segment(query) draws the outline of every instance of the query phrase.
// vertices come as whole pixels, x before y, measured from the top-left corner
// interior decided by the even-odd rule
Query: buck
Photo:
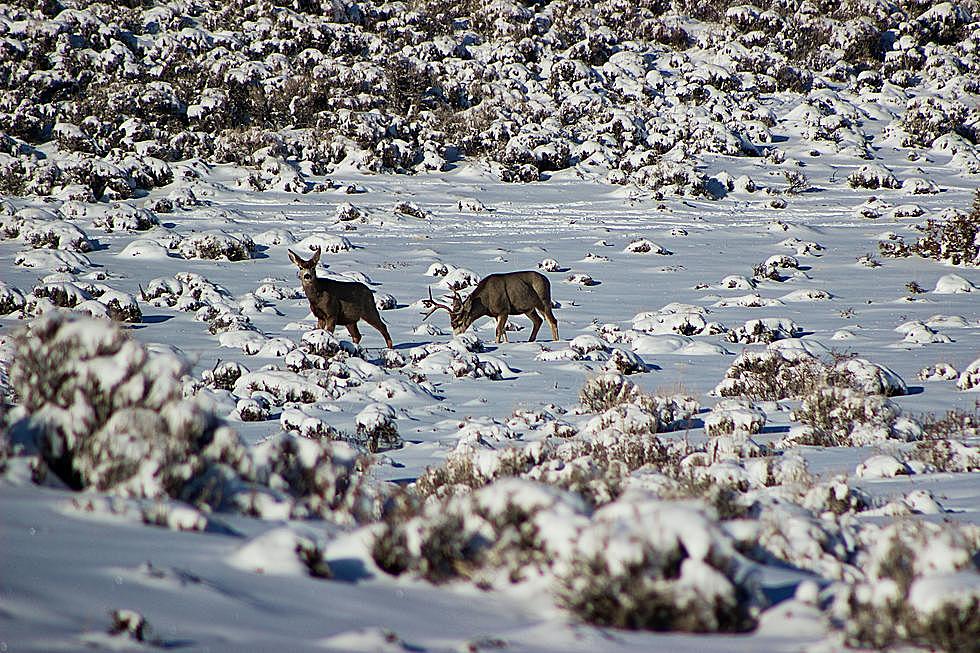
[[[384,338],[388,348],[392,348],[393,344],[388,331],[379,314],[372,292],[364,283],[339,281],[317,277],[315,269],[321,254],[320,248],[315,246],[313,256],[308,260],[303,259],[291,250],[287,250],[290,259],[299,269],[297,274],[309,302],[311,311],[318,321],[318,328],[328,330],[332,335],[336,325],[346,326],[355,345],[363,338],[357,327],[358,320],[363,320],[380,332]]]
[[[535,271],[518,271],[489,275],[481,281],[464,301],[457,291],[453,292],[452,306],[434,301],[430,287],[428,299],[423,300],[423,305],[431,310],[424,316],[423,321],[439,309],[449,311],[454,336],[465,332],[474,321],[485,316],[497,318],[496,342],[507,342],[506,329],[507,316],[524,314],[532,321],[533,327],[528,341],[535,340],[543,320],[547,320],[555,342],[559,339],[557,322],[552,312],[550,283],[544,275]]]

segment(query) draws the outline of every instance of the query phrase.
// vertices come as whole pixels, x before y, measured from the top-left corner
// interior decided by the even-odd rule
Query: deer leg
[[[531,342],[535,340],[543,321],[541,317],[538,314],[536,310],[532,309],[524,314],[532,321],[533,327],[528,341]]]
[[[356,321],[346,326],[354,344],[358,344],[361,340],[362,336],[357,327]]]
[[[379,316],[363,316],[364,321],[377,330],[382,335],[386,342],[386,346],[390,349],[394,348],[392,340],[385,324]]]
[[[497,343],[505,342],[509,342],[506,333],[506,325],[508,316],[505,312],[497,317],[496,340]]]
[[[559,337],[557,321],[553,314],[551,306],[547,304],[545,304],[542,311],[551,329],[554,341],[558,341]]]

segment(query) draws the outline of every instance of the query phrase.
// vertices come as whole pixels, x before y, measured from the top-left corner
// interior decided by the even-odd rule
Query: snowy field
[[[967,8],[943,2],[922,13],[926,45],[894,44],[931,62],[907,85],[839,70],[803,91],[753,87],[740,97],[727,84],[748,78],[720,33],[756,43],[748,25],[768,19],[752,6],[729,7],[720,27],[682,17],[690,48],[628,60],[641,47],[633,42],[591,69],[594,87],[558,85],[558,63],[535,73],[554,97],[625,96],[627,114],[647,101],[663,114],[638,116],[669,142],[657,155],[610,146],[613,131],[509,138],[506,161],[436,155],[417,133],[410,174],[396,174],[366,148],[321,167],[270,147],[228,156],[159,158],[132,140],[129,164],[114,150],[92,155],[98,122],[58,122],[50,139],[13,137],[15,116],[44,116],[0,102],[0,401],[0,650],[417,651],[829,651],[897,645],[973,652],[980,635],[980,255],[976,89],[978,28]],[[426,300],[466,296],[487,274],[536,269],[548,278],[561,340],[544,324],[535,343],[524,315],[509,317],[506,342],[495,343],[495,319],[483,318],[455,337],[446,311],[427,314]],[[310,257],[320,247],[319,276],[367,284],[395,345],[362,321],[359,346],[341,326],[332,336],[318,329],[289,254]],[[241,36],[209,13],[187,24],[170,8],[145,10],[137,51],[163,57],[170,38],[227,44]],[[136,67],[85,11],[58,18],[77,27],[129,76]],[[20,11],[1,4],[5,52],[40,38]],[[225,109],[205,92],[181,114],[197,130]],[[500,41],[465,39],[475,61],[521,76],[489,52],[510,34],[498,26]],[[542,103],[527,123],[550,130],[546,94],[524,79],[526,96]],[[961,122],[915,134],[914,107]],[[954,48],[940,28],[950,22],[958,31]],[[512,22],[531,18],[494,6]],[[122,193],[112,180],[138,179]],[[373,136],[391,146],[391,128]],[[668,113],[688,132],[670,131]]]
[[[364,326],[363,377],[326,401],[272,407],[263,421],[241,422],[235,403],[244,393],[201,390],[200,395],[252,445],[279,434],[288,411],[302,411],[341,431],[354,432],[358,413],[378,402],[390,407],[403,447],[379,453],[368,473],[372,480],[408,483],[452,453],[529,446],[547,439],[549,421],[576,430],[594,416],[581,410],[577,393],[588,377],[607,368],[609,352],[622,347],[648,371],[628,377],[646,392],[690,394],[702,407],[688,428],[661,435],[664,439],[704,446],[706,414],[720,400],[711,393],[742,351],[766,351],[766,345],[733,343],[726,333],[683,336],[650,316],[692,315],[734,330],[755,319],[782,319],[798,325],[800,332],[775,344],[808,352],[852,354],[886,366],[907,382],[908,392],[891,400],[906,416],[975,410],[976,393],[957,389],[956,380],[919,380],[919,370],[944,362],[961,372],[976,358],[980,336],[976,298],[977,272],[918,259],[885,259],[873,254],[882,233],[909,234],[910,220],[884,217],[873,221],[853,216],[868,194],[820,187],[825,171],[813,164],[814,189],[774,212],[761,194],[736,193],[723,202],[658,201],[567,174],[533,186],[500,185],[470,169],[423,177],[345,176],[366,190],[361,195],[245,193],[223,185],[235,171],[215,168],[205,179],[209,207],[164,217],[162,229],[186,237],[206,229],[249,235],[258,243],[275,230],[284,243],[258,247],[254,259],[236,262],[188,260],[165,254],[132,255],[134,244],[157,232],[99,234],[82,273],[104,273],[107,286],[136,297],[156,279],[193,271],[228,291],[227,302],[243,306],[256,330],[213,335],[193,314],[141,300],[142,320],[126,327],[141,343],[180,348],[197,378],[220,362],[235,361],[252,372],[283,367],[283,356],[261,352],[266,341],[294,349],[314,325],[285,250],[313,234],[348,238],[352,249],[322,256],[321,275],[357,273],[368,276],[376,294],[393,294],[396,307],[382,312],[405,366],[383,369],[381,335]],[[105,632],[112,609],[138,610],[167,646],[230,649],[451,650],[469,646],[515,650],[643,650],[659,636],[586,628],[555,607],[543,581],[483,592],[461,581],[440,587],[379,572],[357,531],[352,535],[316,520],[252,519],[221,514],[206,515],[205,533],[182,533],[176,506],[168,530],[143,525],[137,505],[30,485],[23,458],[10,459],[3,491],[4,640],[12,650],[49,650],[114,644]],[[793,426],[793,400],[742,404],[741,411],[762,420],[749,440],[785,457],[802,456],[816,483],[833,479],[870,495],[869,508],[847,517],[847,529],[906,519],[924,503],[922,520],[979,524],[980,486],[972,473],[929,473],[906,456],[912,445],[880,434],[855,447],[801,447],[779,444]],[[422,322],[419,301],[446,278],[426,276],[435,263],[471,271],[475,275],[536,267],[547,258],[559,263],[550,273],[562,341],[524,342],[530,324],[521,316],[511,318],[510,343],[493,344],[494,321],[487,318],[470,330],[484,342],[466,374],[452,373],[451,332],[444,312]],[[670,645],[683,650],[797,650],[802,642],[832,642],[825,619],[813,605],[787,601],[802,580],[830,581],[818,573],[775,562],[759,567],[769,607],[755,633],[734,640],[670,635]],[[963,179],[939,180],[946,192],[920,199],[897,191],[878,194],[883,203],[917,202],[928,215],[971,200]],[[329,581],[310,579],[292,552],[291,532],[318,542],[335,576]],[[4,242],[5,283],[31,293],[40,270],[13,264],[23,245]],[[778,254],[798,261],[782,281],[752,280],[754,266]],[[348,232],[333,217],[337,207],[352,199],[369,219]],[[251,307],[262,284],[292,289],[292,294]],[[629,253],[629,244],[644,237],[672,254]],[[425,211],[423,218],[396,214],[392,207],[408,200]],[[871,268],[858,261],[869,251],[882,265]],[[10,316],[2,322],[8,335],[21,324]],[[926,291],[912,296],[904,286],[914,280]],[[478,201],[486,210],[473,213],[458,208]],[[488,363],[498,379],[479,375]]]

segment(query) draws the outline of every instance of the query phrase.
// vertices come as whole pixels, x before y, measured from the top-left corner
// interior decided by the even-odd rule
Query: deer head
[[[314,251],[314,255],[308,260],[303,259],[291,250],[287,250],[290,259],[299,269],[297,273],[298,278],[300,279],[304,286],[308,284],[313,284],[316,279],[316,267],[321,255],[320,246],[310,248]]]
[[[453,291],[452,305],[436,302],[432,296],[431,287],[428,290],[429,295],[428,299],[423,299],[423,305],[430,309],[423,318],[423,321],[440,309],[445,310],[450,314],[450,319],[454,335],[458,335],[466,330],[472,321],[467,322],[467,312],[466,307],[469,302],[469,297],[465,302],[461,297],[457,291]]]

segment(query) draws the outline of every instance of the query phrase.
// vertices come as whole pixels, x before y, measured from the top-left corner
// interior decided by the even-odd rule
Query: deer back
[[[463,313],[474,314],[473,320],[486,315],[494,316],[523,314],[542,305],[551,306],[550,281],[537,271],[519,271],[517,272],[491,274],[484,278],[477,286],[464,303]]]

